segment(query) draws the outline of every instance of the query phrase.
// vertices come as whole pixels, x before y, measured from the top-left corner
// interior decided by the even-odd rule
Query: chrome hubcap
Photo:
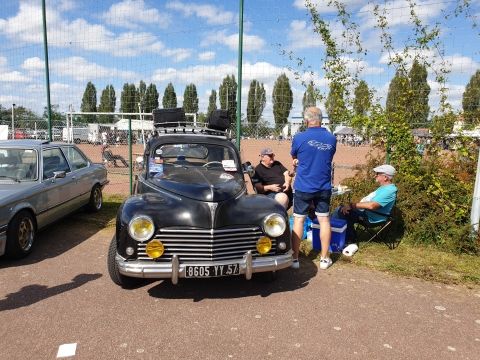
[[[99,210],[101,208],[102,204],[102,196],[101,192],[98,188],[96,189],[95,190],[93,195],[94,197],[94,203],[97,210]]]

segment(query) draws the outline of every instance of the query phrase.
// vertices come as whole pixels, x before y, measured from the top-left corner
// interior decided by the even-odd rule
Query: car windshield
[[[38,179],[37,153],[34,149],[22,148],[0,148],[0,181],[8,180],[17,182],[30,181],[34,181]]]
[[[229,172],[236,172],[238,169],[238,160],[234,151],[230,148],[225,146],[210,144],[164,144],[157,147],[150,156],[149,161],[149,170],[150,174],[158,172],[158,168],[178,167],[191,168],[199,168],[217,170]]]

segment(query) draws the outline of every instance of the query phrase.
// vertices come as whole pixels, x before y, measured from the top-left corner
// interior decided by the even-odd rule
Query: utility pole
[[[12,118],[11,122],[12,126],[10,127],[12,127],[11,132],[12,130],[12,137],[10,138],[15,139],[15,134],[14,123],[14,119],[15,115],[14,110],[16,105],[14,104],[12,104]]]

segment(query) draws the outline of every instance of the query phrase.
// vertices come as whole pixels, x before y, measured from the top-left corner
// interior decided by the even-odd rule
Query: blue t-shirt
[[[295,135],[292,142],[291,155],[299,160],[294,186],[294,189],[302,192],[311,193],[323,190],[331,190],[331,174],[332,160],[336,150],[336,137],[324,128],[320,127],[312,127],[303,132],[299,133]]]
[[[360,202],[373,201],[378,203],[382,206],[374,211],[386,214],[390,214],[394,205],[396,199],[397,189],[396,185],[392,184],[381,186],[373,192],[363,198]],[[374,223],[383,221],[387,218],[381,215],[365,210],[365,214],[366,214],[370,223]]]

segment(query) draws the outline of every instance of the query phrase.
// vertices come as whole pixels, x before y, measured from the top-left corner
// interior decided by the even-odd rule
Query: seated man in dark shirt
[[[278,161],[274,160],[274,154],[271,148],[263,148],[260,154],[261,159],[259,164],[255,167],[255,173],[252,181],[258,194],[265,194],[265,195],[274,199],[282,205],[286,209],[288,209],[292,196],[291,184],[293,175]]]

